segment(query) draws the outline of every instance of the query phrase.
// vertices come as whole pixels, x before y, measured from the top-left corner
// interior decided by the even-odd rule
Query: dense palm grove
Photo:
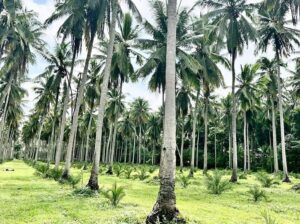
[[[71,164],[75,161],[93,165],[88,186],[92,189],[99,189],[98,181],[99,163],[109,164],[108,173],[113,174],[113,163],[161,164],[161,191],[153,212],[148,218],[148,223],[153,223],[159,212],[171,219],[177,214],[174,191],[166,196],[163,192],[164,187],[174,185],[174,160],[181,168],[190,166],[190,176],[194,175],[195,168],[201,168],[204,172],[212,168],[232,168],[231,182],[237,182],[237,169],[249,170],[284,171],[284,181],[289,182],[289,171],[300,172],[300,107],[299,103],[300,89],[300,61],[296,55],[300,42],[300,32],[297,28],[300,0],[267,0],[254,3],[242,0],[197,0],[192,8],[176,8],[176,0],[170,1],[167,6],[164,1],[157,0],[151,1],[154,22],[145,20],[132,0],[121,1],[113,0],[67,0],[57,1],[53,15],[41,24],[35,13],[24,8],[20,0],[0,0],[0,6],[0,67],[0,117],[0,160],[6,160],[21,157],[27,160],[40,160],[55,164],[56,169],[63,167],[63,178],[69,178]],[[163,103],[158,111],[152,111],[149,103],[141,97],[127,104],[123,89],[124,84],[136,82],[141,79],[149,80],[149,90],[160,93]],[[35,63],[38,53],[47,61],[47,67],[33,79],[36,98],[34,107],[29,117],[24,118],[23,101],[27,93],[22,84],[27,80],[28,65]],[[43,31],[57,20],[62,21],[57,33],[59,41],[54,49],[48,49],[42,38]],[[255,48],[257,60],[256,64],[243,64],[239,70],[236,61],[248,46]],[[231,71],[233,84],[226,86],[224,82],[224,70]],[[215,94],[216,90],[231,88],[231,93],[220,97]],[[174,204],[164,209],[166,202]],[[84,48],[84,59],[79,59]],[[168,160],[177,153],[172,162]]]

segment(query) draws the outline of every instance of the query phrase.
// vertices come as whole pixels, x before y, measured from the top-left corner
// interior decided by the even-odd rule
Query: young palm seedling
[[[123,187],[118,187],[115,181],[111,189],[102,192],[103,196],[108,199],[113,207],[117,207],[120,202],[125,195],[125,191]]]

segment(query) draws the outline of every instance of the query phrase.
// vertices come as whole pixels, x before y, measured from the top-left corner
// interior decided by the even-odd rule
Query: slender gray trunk
[[[176,219],[179,212],[176,206],[175,183],[176,161],[176,99],[175,89],[176,75],[176,34],[177,0],[168,0],[168,29],[167,42],[166,65],[166,98],[165,102],[163,147],[161,151],[160,176],[160,188],[157,199],[152,212],[147,218],[146,223],[156,224],[158,220],[165,222],[164,220],[169,221]]]
[[[238,163],[237,154],[237,143],[236,128],[237,106],[235,91],[235,85],[236,77],[235,70],[236,48],[232,53],[232,101],[233,99],[232,108],[232,127],[231,125],[232,131],[232,141],[233,159],[233,167],[232,171],[231,182],[236,182],[237,180]]]
[[[91,38],[88,48],[87,56],[85,62],[84,70],[82,76],[82,80],[81,80],[78,92],[78,98],[77,98],[74,112],[72,120],[72,123],[71,130],[68,142],[67,149],[66,159],[63,174],[63,178],[68,178],[69,176],[71,164],[72,154],[74,143],[74,138],[77,131],[78,123],[78,117],[79,111],[82,101],[84,92],[84,88],[86,83],[87,76],[89,64],[91,58],[93,46],[94,38]]]
[[[89,150],[89,146],[90,132],[92,120],[92,113],[93,109],[91,108],[90,116],[88,126],[86,138],[85,153],[85,160],[86,164],[88,162]]]
[[[283,110],[282,90],[282,87],[280,75],[280,59],[279,54],[280,53],[276,52],[276,56],[278,65],[277,67],[278,71],[277,76],[278,94],[278,102],[280,117],[280,128],[281,140],[282,158],[283,171],[285,176],[283,181],[286,182],[290,182],[289,176],[288,175],[288,171],[286,154],[285,135],[284,117]]]
[[[271,99],[272,109],[272,139],[274,162],[274,171],[276,174],[279,170],[278,159],[277,144],[277,140],[276,125],[276,121],[275,110],[274,101],[275,100]]]
[[[243,132],[245,133],[243,133],[244,137],[243,135],[244,141],[244,172],[246,172],[247,168],[247,121],[246,112],[243,113],[244,119],[244,125],[243,129],[244,128]]]
[[[184,166],[183,161],[183,157],[184,143],[184,139],[185,135],[184,130],[184,119],[183,117],[183,121],[181,129],[181,140],[180,155],[180,169],[183,170],[183,164]]]
[[[204,157],[203,172],[206,173],[207,171],[207,166],[208,154],[207,152],[208,148],[207,150],[208,144],[208,99],[206,96],[205,100],[204,111],[204,127],[205,131],[204,142]]]
[[[109,35],[109,42],[106,62],[103,80],[103,82],[101,86],[101,93],[99,106],[98,111],[97,127],[95,147],[95,157],[88,185],[91,189],[97,190],[99,189],[98,180],[99,166],[101,151],[101,146],[103,122],[107,97],[109,79],[111,71],[111,66],[115,37],[115,31],[117,16],[117,0],[113,0],[112,5],[112,14]]]

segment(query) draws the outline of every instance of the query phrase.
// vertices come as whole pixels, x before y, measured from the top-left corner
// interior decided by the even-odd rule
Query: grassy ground
[[[52,223],[99,223],[103,224],[108,223],[142,223],[148,213],[151,209],[155,201],[158,189],[158,185],[149,181],[152,177],[145,181],[135,180],[128,180],[122,177],[108,176],[100,176],[100,182],[102,188],[109,188],[115,181],[119,185],[125,187],[126,195],[120,206],[116,208],[112,208],[104,198],[100,195],[90,198],[79,197],[72,194],[73,190],[70,186],[61,185],[53,180],[44,179],[38,176],[34,175],[35,170],[21,161],[12,161],[0,165],[0,224],[13,223]],[[201,172],[197,172],[191,184],[184,190],[178,183],[176,190],[178,207],[181,212],[189,221],[188,223],[215,224],[254,224],[265,223],[261,214],[263,211],[267,211],[276,219],[278,224],[295,224],[300,223],[300,195],[291,190],[292,184],[282,184],[266,189],[269,199],[270,200],[257,203],[252,202],[248,192],[249,187],[258,183],[253,175],[249,175],[247,180],[241,180],[229,191],[217,196],[208,193],[204,185],[205,178]],[[90,172],[86,171],[83,176],[83,185],[87,180]],[[15,172],[7,172],[2,170],[5,168],[14,168]],[[79,173],[78,169],[73,168],[72,173]],[[300,181],[292,178],[293,184],[300,182]],[[157,171],[152,175],[157,175]]]

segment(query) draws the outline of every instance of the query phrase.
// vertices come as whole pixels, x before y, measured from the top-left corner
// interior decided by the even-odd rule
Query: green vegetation
[[[141,181],[106,175],[101,175],[101,184],[104,189],[110,189],[115,182],[120,186],[124,187],[126,195],[119,206],[113,209],[104,196],[84,189],[79,185],[76,195],[71,186],[61,185],[53,180],[34,175],[35,170],[20,161],[12,161],[0,165],[0,201],[1,219],[2,223],[41,223],[45,222],[60,223],[101,223],[105,224],[124,223],[143,223],[157,196],[158,185],[153,185]],[[300,222],[300,214],[299,205],[300,201],[299,194],[291,190],[292,184],[283,183],[274,188],[265,188],[265,190],[271,202],[263,200],[258,204],[249,202],[249,187],[259,184],[254,174],[249,174],[247,180],[240,180],[238,184],[233,185],[232,190],[225,192],[217,197],[207,192],[205,184],[207,178],[200,172],[195,172],[195,177],[191,180],[191,184],[185,189],[178,184],[176,188],[178,208],[191,223],[212,224],[225,222],[230,223],[264,224],[264,219],[261,215],[261,210],[268,210],[272,215],[272,219],[276,219],[277,224],[294,224]],[[89,175],[89,170],[83,172],[83,181],[85,184]],[[76,175],[80,174],[81,170],[72,167],[72,172]],[[14,168],[15,172],[4,172],[3,168]],[[300,180],[292,179],[294,183],[300,184]],[[184,175],[188,175],[189,170],[184,170]],[[224,180],[229,179],[230,175],[225,175]],[[157,175],[158,170],[153,175]]]

